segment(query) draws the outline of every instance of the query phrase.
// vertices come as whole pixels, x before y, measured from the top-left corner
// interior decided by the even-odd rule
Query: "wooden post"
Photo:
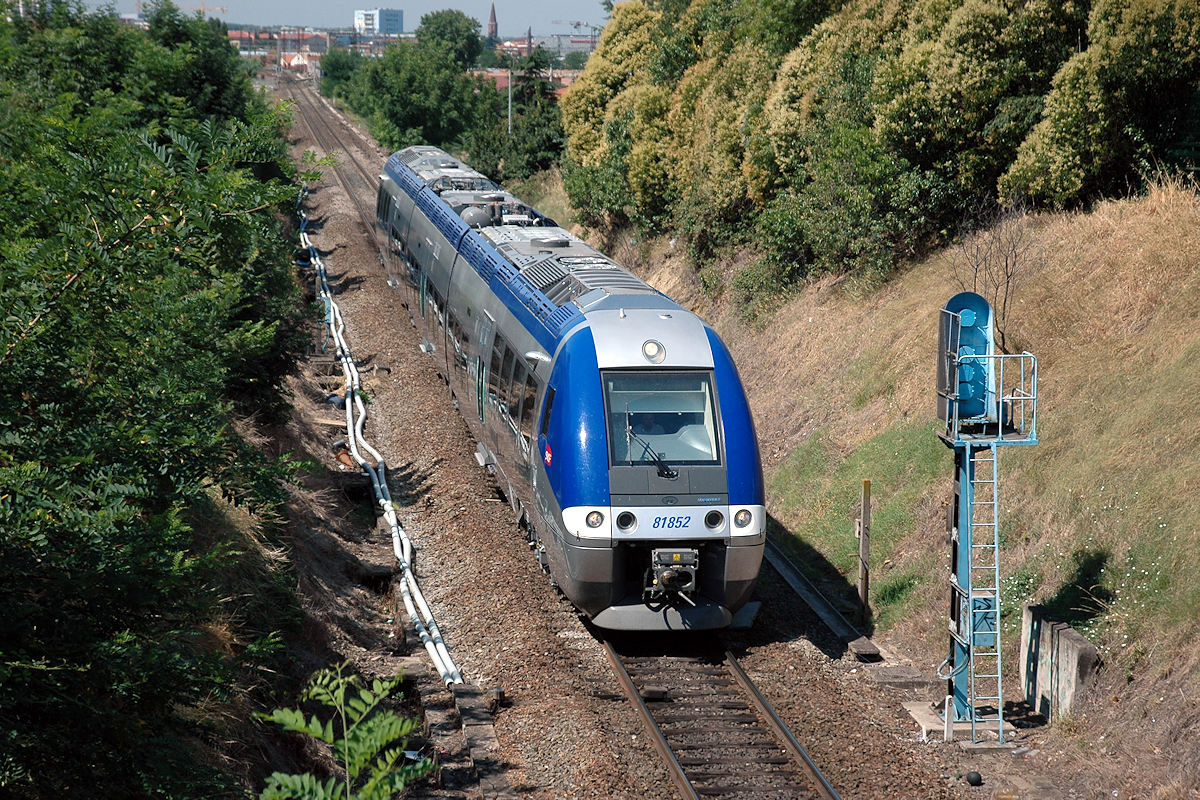
[[[859,542],[859,558],[858,589],[862,618],[864,622],[868,619],[869,608],[870,536],[871,515],[870,510],[870,495],[871,483],[869,479],[862,481],[862,492],[859,518],[856,525]]]

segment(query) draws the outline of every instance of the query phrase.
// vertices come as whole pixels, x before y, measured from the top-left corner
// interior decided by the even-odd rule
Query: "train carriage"
[[[751,416],[732,358],[715,332],[694,315],[487,178],[435,147],[411,147],[390,156],[380,180],[376,218],[386,241],[384,260],[390,283],[405,291],[409,312],[424,337],[422,348],[436,359],[456,403],[478,443],[477,459],[496,473],[540,560],[567,597],[601,628],[641,630],[721,628],[751,596],[766,539],[762,473]]]

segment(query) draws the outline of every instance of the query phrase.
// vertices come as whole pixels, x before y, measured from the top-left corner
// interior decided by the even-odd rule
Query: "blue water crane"
[[[993,310],[985,298],[973,292],[961,292],[950,299],[940,313],[937,364],[938,417],[946,424],[938,436],[954,451],[955,475],[953,505],[947,520],[951,549],[950,653],[938,674],[948,682],[950,722],[971,722],[972,741],[977,741],[979,726],[995,724],[1001,743],[1004,739],[999,612],[1000,608],[998,447],[1036,445],[1037,361],[1031,353],[1009,354],[996,352]]]

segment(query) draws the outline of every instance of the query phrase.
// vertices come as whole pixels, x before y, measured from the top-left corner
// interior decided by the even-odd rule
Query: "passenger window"
[[[506,346],[504,350],[504,354],[501,369],[500,392],[499,394],[501,403],[505,404],[505,411],[512,415],[508,405],[511,399],[519,403],[519,397],[515,398],[511,389],[514,358],[512,350]]]
[[[501,380],[502,374],[501,367],[503,350],[507,349],[503,338],[497,335],[495,338],[490,368],[488,376],[488,384],[489,394],[499,402],[501,398]]]
[[[377,219],[386,222],[390,208],[390,196],[384,186],[380,186],[377,201]]]
[[[509,412],[515,426],[521,418],[521,408],[525,393],[524,388],[527,373],[523,365],[515,363],[512,379],[507,391]]]

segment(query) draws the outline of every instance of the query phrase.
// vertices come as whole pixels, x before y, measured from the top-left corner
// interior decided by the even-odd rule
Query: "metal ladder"
[[[970,615],[969,668],[969,694],[971,707],[972,741],[977,740],[977,727],[981,724],[996,723],[999,741],[1004,741],[999,612],[1000,599],[998,457],[997,446],[994,442],[971,451],[973,465],[971,486],[972,504],[970,570],[968,581],[967,603]]]

